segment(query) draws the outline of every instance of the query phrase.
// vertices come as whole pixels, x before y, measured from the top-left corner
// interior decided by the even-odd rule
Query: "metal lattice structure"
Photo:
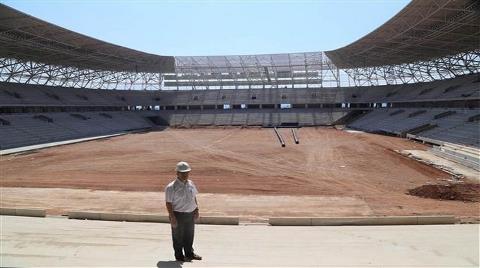
[[[0,4],[0,81],[71,87],[109,89],[172,89],[176,90],[203,89],[312,88],[350,86],[364,86],[426,82],[480,72],[480,0],[414,0],[395,16],[370,34],[347,46],[334,51],[278,54],[218,56],[194,56],[176,57],[155,55],[126,48],[98,40],[60,27]]]
[[[206,56],[176,57],[176,73],[164,76],[165,82],[164,84],[165,88],[173,88],[180,89],[184,88],[203,89],[246,88],[284,88],[307,87],[320,87],[326,84],[330,84],[330,86],[340,86],[339,70],[330,62],[323,52],[312,52],[310,53],[274,54],[256,55]]]
[[[0,58],[0,81],[5,82],[34,84],[54,86],[84,88],[107,89],[142,90],[157,90],[161,89],[163,76],[159,73],[151,73],[123,72],[102,70],[80,69],[75,67],[65,66],[59,66],[15,59],[7,58]]]
[[[138,51],[112,44],[71,31],[39,19],[11,8],[0,3],[0,58],[9,58],[21,61],[28,61],[57,66],[65,66],[83,69],[136,73],[138,72],[161,73],[174,71],[174,57],[168,56],[160,56]]]
[[[476,0],[414,0],[387,22],[362,38],[344,47],[326,53],[336,66],[343,69],[347,69],[391,65],[398,65],[420,61],[427,61],[449,55],[455,55],[480,49],[480,1]]]
[[[430,82],[436,80],[443,80],[469,74],[480,73],[480,49],[474,51],[462,53],[455,55],[442,57],[427,61],[418,61],[410,63],[406,63],[397,65],[390,65],[367,67],[349,68],[341,70],[348,74],[349,82],[356,86],[370,86],[392,84],[401,84],[425,82]]]

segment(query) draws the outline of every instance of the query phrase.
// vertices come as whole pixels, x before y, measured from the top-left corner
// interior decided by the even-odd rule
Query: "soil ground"
[[[30,153],[4,156],[0,158],[2,197],[0,206],[12,206],[21,199],[23,206],[43,204],[53,211],[61,212],[62,203],[68,202],[69,209],[87,209],[93,206],[98,210],[103,208],[85,192],[83,199],[74,191],[65,189],[64,196],[73,197],[61,202],[52,195],[51,188],[87,189],[101,194],[103,198],[109,201],[104,210],[152,211],[159,212],[164,210],[161,198],[145,198],[154,195],[162,196],[165,185],[174,178],[174,166],[180,160],[189,162],[192,167],[191,178],[205,196],[208,209],[204,213],[231,215],[297,215],[296,211],[329,212],[328,216],[343,215],[392,215],[447,214],[466,217],[479,217],[479,202],[427,199],[407,194],[408,190],[427,184],[436,184],[450,179],[449,174],[398,154],[395,150],[426,150],[427,146],[400,138],[364,133],[354,133],[328,128],[301,128],[298,132],[301,144],[295,145],[289,129],[279,129],[288,146],[281,147],[272,129],[217,128],[213,129],[167,129],[163,131],[127,135],[101,140],[45,149]],[[43,194],[33,194],[26,188],[45,188]],[[242,198],[241,207],[225,201]],[[265,209],[254,212],[259,202],[272,210]],[[281,203],[286,197],[294,198],[292,202]],[[126,200],[131,200],[126,208]]]

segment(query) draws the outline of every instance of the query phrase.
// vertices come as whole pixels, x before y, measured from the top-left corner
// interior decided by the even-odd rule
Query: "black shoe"
[[[196,254],[194,254],[188,258],[191,258],[189,259],[196,260],[202,260],[202,257]]]
[[[181,256],[183,257],[175,257],[175,260],[179,262],[185,262],[185,257]]]

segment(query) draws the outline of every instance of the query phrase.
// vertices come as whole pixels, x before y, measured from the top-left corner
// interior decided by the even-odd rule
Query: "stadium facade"
[[[340,124],[367,131],[411,137],[433,143],[450,142],[479,147],[480,91],[480,2],[472,0],[414,0],[396,15],[371,33],[347,46],[332,51],[278,54],[211,56],[159,56],[122,47],[76,33],[23,13],[4,5],[0,6],[0,148],[5,149],[41,143],[168,125],[178,127],[220,126],[311,126]]]

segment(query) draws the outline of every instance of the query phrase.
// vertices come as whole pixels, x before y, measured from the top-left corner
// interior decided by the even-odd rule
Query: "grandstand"
[[[6,149],[36,144],[166,126],[177,127],[246,126],[328,126],[340,124],[361,130],[405,137],[409,134],[430,139],[479,147],[480,84],[479,15],[479,1],[444,1],[413,1],[394,17],[376,30],[348,46],[331,51],[283,54],[175,57],[154,55],[122,47],[76,33],[15,10],[5,5],[0,6],[1,31],[0,68],[0,149]],[[416,10],[425,10],[425,16],[418,17],[406,27],[404,21]],[[32,37],[36,45],[31,46]]]

